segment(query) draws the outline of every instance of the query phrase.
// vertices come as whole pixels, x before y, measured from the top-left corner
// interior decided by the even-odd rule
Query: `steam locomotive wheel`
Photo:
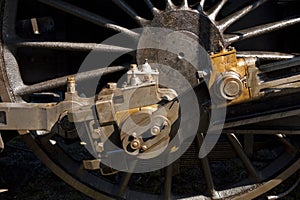
[[[88,53],[96,47],[104,54],[111,54],[126,51],[123,46],[95,45],[119,32],[130,38],[135,37],[135,33],[129,29],[151,26],[179,31],[196,38],[208,52],[215,52],[221,47],[235,46],[240,57],[257,57],[266,62],[291,59],[296,56],[289,52],[297,52],[298,46],[296,42],[299,34],[300,17],[290,17],[300,13],[293,2],[258,0],[252,3],[247,1],[215,0],[168,0],[162,1],[150,0],[140,1],[110,0],[84,2],[77,0],[1,0],[1,63],[0,92],[2,101],[13,102],[46,102],[61,101],[66,77],[76,73]],[[182,158],[164,169],[144,174],[133,174],[113,171],[105,173],[98,170],[88,170],[83,168],[83,161],[91,158],[70,124],[65,124],[65,135],[58,135],[53,133],[33,132],[23,137],[40,159],[56,174],[73,187],[95,199],[157,199],[161,198],[170,199],[190,198],[203,199],[231,199],[235,198],[252,199],[267,192],[298,171],[300,164],[298,156],[299,148],[299,137],[295,134],[285,135],[280,132],[264,131],[246,134],[247,130],[239,134],[231,133],[223,134],[212,152],[202,160],[198,158],[199,146],[203,141],[203,135],[199,134]],[[109,82],[116,82],[122,75],[126,65],[146,59],[172,66],[184,75],[189,76],[184,65],[179,65],[172,57],[156,56],[156,53],[146,51],[123,56],[112,64],[99,83],[100,87]],[[93,74],[81,76],[85,80],[91,78]],[[255,109],[256,103],[250,104]],[[282,39],[281,35],[289,36]]]

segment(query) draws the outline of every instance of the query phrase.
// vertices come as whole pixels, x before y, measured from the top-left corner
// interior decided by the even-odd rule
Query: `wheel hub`
[[[163,12],[157,16],[151,21],[150,26],[155,27],[160,27],[170,29],[176,31],[181,31],[190,35],[196,36],[197,38],[192,37],[193,39],[197,39],[201,46],[202,46],[208,51],[217,51],[220,45],[220,41],[223,45],[223,39],[219,30],[211,21],[208,17],[201,12],[194,10],[178,9],[174,10]]]
[[[150,63],[155,63],[162,65],[169,66],[179,72],[189,81],[192,86],[198,85],[198,81],[195,75],[200,68],[209,68],[209,57],[207,52],[214,52],[220,49],[220,48],[224,43],[222,35],[214,23],[203,13],[196,10],[180,8],[181,9],[169,9],[156,15],[149,25],[149,27],[157,27],[164,30],[164,29],[169,30],[164,36],[164,32],[158,40],[153,40],[153,36],[157,34],[155,29],[145,30],[140,39],[137,55],[137,63],[142,64],[146,58]],[[158,47],[149,49],[146,47],[154,47]]]

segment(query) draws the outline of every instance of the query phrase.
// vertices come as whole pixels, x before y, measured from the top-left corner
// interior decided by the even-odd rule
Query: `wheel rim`
[[[116,25],[110,21],[91,12],[86,11],[77,6],[62,1],[50,0],[39,0],[42,4],[65,12],[72,16],[76,16],[89,22],[100,26],[111,31],[121,32],[130,37],[135,37],[134,32],[130,31],[130,28],[152,25],[156,26],[163,24],[163,27],[181,30],[175,23],[184,24],[184,22],[176,20],[167,27],[163,21],[168,19],[168,17],[174,13],[174,18],[189,15],[187,19],[200,18],[202,23],[208,22],[205,28],[209,27],[215,31],[209,33],[215,37],[203,38],[198,33],[194,33],[203,40],[202,43],[209,41],[213,45],[203,44],[208,51],[212,51],[222,46],[228,46],[234,44],[243,40],[264,34],[290,26],[300,22],[300,17],[295,17],[277,22],[261,25],[238,31],[230,32],[230,28],[239,20],[260,6],[267,2],[266,0],[259,0],[241,9],[226,17],[221,18],[220,14],[228,3],[226,0],[222,0],[215,3],[202,0],[198,2],[187,1],[177,2],[168,0],[163,3],[158,3],[155,1],[145,0],[144,8],[148,7],[148,16],[142,17],[133,9],[134,5],[130,5],[124,1],[118,0],[113,1],[123,12],[129,16],[134,25],[127,27]],[[94,48],[97,44],[59,42],[27,41],[20,37],[12,27],[16,27],[15,22],[18,18],[17,11],[18,1],[14,0],[12,1],[1,1],[5,6],[5,10],[3,18],[3,41],[4,45],[2,50],[4,61],[2,68],[2,73],[6,90],[5,95],[0,97],[5,101],[23,101],[29,94],[51,90],[59,87],[65,85],[65,77],[61,78],[54,78],[48,82],[42,81],[25,86],[24,75],[18,66],[20,62],[16,57],[16,49],[20,48],[55,49],[62,51],[88,51]],[[58,167],[62,172],[57,172],[61,178],[68,180],[66,181],[76,187],[81,181],[85,184],[76,188],[95,198],[103,198],[102,194],[113,197],[118,192],[128,199],[134,198],[140,195],[140,197],[153,198],[161,197],[170,198],[179,198],[183,196],[171,195],[172,179],[170,175],[172,172],[171,167],[165,168],[164,188],[159,195],[141,193],[144,191],[126,190],[131,174],[125,174],[120,183],[116,184],[112,184],[98,176],[90,175],[92,177],[80,176],[73,171],[76,166],[82,170],[81,164],[71,159],[72,163],[69,169],[66,165],[66,160],[69,156],[58,147],[60,146],[52,147],[49,143],[50,138],[37,136],[31,141],[26,135],[29,144],[36,149],[39,156],[53,169]],[[216,192],[213,178],[208,158],[202,159],[202,168],[204,174],[209,174],[205,177],[201,177],[206,181],[207,190],[203,196],[223,197],[230,197],[250,191],[257,187],[264,181],[280,172],[296,159],[295,153],[290,155],[286,153],[272,160],[271,165],[263,170],[272,169],[272,174],[259,181],[260,184],[251,185],[251,182],[244,181],[235,185],[234,183],[232,187],[240,185],[247,184],[248,188],[237,189],[236,194],[226,190]],[[238,136],[232,133],[227,135],[229,144],[236,153],[250,175],[255,178],[259,178],[258,172],[250,161],[240,147]],[[242,51],[239,56],[255,55],[263,59],[277,60],[291,58],[295,56],[287,53],[265,52],[248,52]],[[293,144],[281,135],[277,135],[280,144],[288,149],[293,151],[298,148],[297,144]],[[123,47],[114,47],[100,46],[104,52],[120,52],[129,50]],[[64,159],[56,157],[52,152],[61,152],[65,157]],[[68,173],[72,175],[78,183],[71,183],[70,178],[66,178]],[[279,162],[284,162],[287,164],[274,169],[274,165]],[[121,66],[120,69],[116,68],[112,72],[124,69]],[[56,163],[57,167],[51,167],[52,163]],[[262,190],[256,194],[264,193],[266,190]],[[65,75],[69,75],[71,71],[67,71]],[[183,26],[182,31],[188,28]],[[190,32],[196,32],[198,31],[187,30]],[[199,135],[198,140],[203,140]],[[84,79],[90,78],[86,75]]]

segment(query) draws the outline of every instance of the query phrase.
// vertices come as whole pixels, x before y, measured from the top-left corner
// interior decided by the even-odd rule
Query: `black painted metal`
[[[182,5],[176,8],[171,0],[166,0],[167,6],[166,10],[160,10],[153,4],[151,0],[144,0],[155,18],[149,23],[151,25],[169,28],[176,30],[182,30],[193,33],[198,37],[201,44],[208,50],[216,50],[219,46],[219,41],[223,42],[223,32],[240,19],[267,1],[265,0],[259,0],[247,6],[226,18],[220,21],[215,21],[217,16],[224,7],[227,1],[221,0],[211,11],[203,12],[204,4],[211,3],[207,0],[200,0],[198,9],[190,9],[187,0],[182,1]],[[12,58],[13,52],[9,52],[6,61],[7,77],[10,81],[6,83],[11,86],[13,95],[19,96],[52,89],[65,85],[67,76],[43,82],[30,86],[25,86],[22,82],[21,77],[15,77],[18,72],[18,66],[16,61]],[[135,38],[139,35],[120,25],[115,22],[61,0],[39,0],[40,2],[68,13],[100,26],[118,32],[122,32],[131,38]],[[287,27],[294,25],[300,22],[300,17],[294,18],[254,27],[231,33],[226,33],[225,38],[225,44],[228,45],[245,39],[272,32]],[[58,42],[23,42],[10,45],[16,47],[46,48],[73,51],[89,51],[98,48],[102,51],[107,52],[118,52],[127,51],[128,49],[120,47],[104,46],[99,46],[95,44]],[[114,0],[115,3],[141,26],[145,26],[149,22],[135,12],[125,0]],[[106,194],[116,190],[111,189],[112,185],[85,172],[85,175],[93,179],[85,179],[85,177],[76,177],[84,182],[92,180],[95,182],[86,184],[92,184],[91,188],[95,189],[95,185]],[[254,55],[269,60],[290,59],[293,55],[289,54],[254,52],[241,52],[240,56]],[[44,160],[53,166],[55,162],[66,164],[64,160],[49,161],[46,156],[55,157],[49,145],[44,146],[40,145],[36,150],[39,154],[42,148],[46,148],[46,154],[43,153]],[[66,173],[61,171],[68,170],[74,177],[76,174],[72,168],[80,169],[80,164],[75,164],[68,160],[69,167],[61,168],[56,166],[55,170],[59,172],[58,174],[65,178]],[[96,77],[104,73],[100,70],[96,70],[77,75],[78,81],[85,80]],[[170,191],[170,171],[167,171],[166,184],[166,197],[171,196]],[[100,197],[100,194],[95,195],[95,191],[88,191],[91,189],[81,185],[77,187],[94,197]],[[108,74],[120,71],[126,69],[121,66],[119,67],[113,67],[108,71],[104,72]],[[212,177],[207,179],[212,195],[215,195],[214,187]],[[209,163],[204,160],[205,172],[210,173]],[[248,190],[250,188],[245,188],[232,193],[229,195],[234,195]],[[241,121],[240,125],[244,124],[243,118],[235,118]],[[124,188],[127,187],[127,181],[130,177],[124,182]],[[48,138],[44,138],[44,144],[48,143]],[[245,116],[251,116],[251,113],[245,112]],[[72,177],[68,176],[68,181],[72,182]],[[267,69],[273,66],[262,66]],[[281,62],[280,67],[285,66]],[[283,115],[291,113],[284,112]],[[268,119],[273,119],[270,115]],[[65,155],[63,151],[58,151]],[[236,111],[231,109],[232,113]],[[218,194],[223,194],[222,191]],[[224,197],[229,194],[224,194]],[[257,120],[259,118],[252,118]]]

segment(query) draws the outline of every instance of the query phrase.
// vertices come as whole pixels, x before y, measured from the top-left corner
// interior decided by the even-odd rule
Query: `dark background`
[[[0,156],[0,189],[8,189],[8,191],[0,193],[0,199],[11,199],[38,200],[42,199],[47,200],[59,200],[63,199],[74,200],[85,200],[85,199],[89,200],[90,198],[72,188],[72,187],[65,183],[48,169],[43,163],[41,163],[23,141],[21,137],[17,137],[6,144],[4,152]],[[267,193],[269,195],[278,194],[284,192],[294,184],[298,177],[295,175],[292,177],[283,183],[283,184]],[[289,200],[296,200],[300,199],[300,184],[291,193],[282,199]],[[257,199],[267,199],[265,195]]]

